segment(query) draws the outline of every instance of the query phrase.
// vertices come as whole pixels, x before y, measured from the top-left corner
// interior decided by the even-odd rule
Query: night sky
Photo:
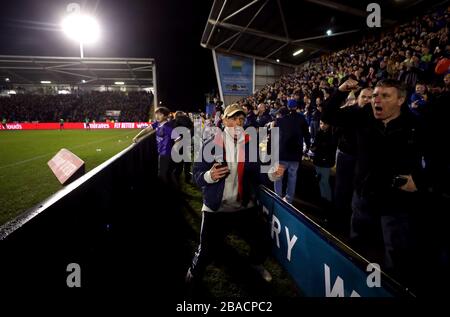
[[[159,99],[172,110],[196,110],[205,106],[204,94],[216,88],[216,82],[211,50],[200,47],[200,41],[213,1],[175,0],[53,0],[15,0],[2,3],[2,10],[0,10],[0,55],[11,55],[79,56],[79,49],[76,43],[68,40],[58,27],[66,11],[67,4],[78,1],[82,6],[82,12],[95,14],[101,26],[102,36],[98,43],[85,47],[85,57],[151,57],[156,59],[158,70]]]

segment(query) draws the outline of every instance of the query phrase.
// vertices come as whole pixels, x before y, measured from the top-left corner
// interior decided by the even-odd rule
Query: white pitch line
[[[9,164],[2,166],[0,166],[0,170],[6,168],[15,166],[19,165],[36,160],[52,155],[54,155],[54,151],[50,153],[45,154],[37,156],[36,156],[32,158]],[[119,136],[122,136],[122,134],[118,134],[118,135],[111,137],[98,140],[88,143],[73,147],[70,147],[72,150],[84,147],[90,145],[103,142],[104,141],[115,138]],[[131,134],[131,132],[129,133],[123,134],[126,135]]]

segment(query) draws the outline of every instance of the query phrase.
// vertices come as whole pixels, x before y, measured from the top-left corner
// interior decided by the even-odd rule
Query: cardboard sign
[[[47,164],[53,172],[61,184],[65,185],[71,182],[79,177],[84,174],[85,170],[85,162],[78,157],[67,149],[61,149]]]

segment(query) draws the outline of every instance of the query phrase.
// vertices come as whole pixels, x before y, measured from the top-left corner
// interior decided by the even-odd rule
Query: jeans
[[[332,201],[332,193],[330,183],[329,184],[330,172],[331,168],[327,167],[323,167],[315,166],[315,168],[316,172],[319,177],[319,185],[321,197],[325,199],[330,202]]]
[[[335,205],[338,211],[345,211],[351,209],[351,203],[353,191],[353,181],[355,172],[356,162],[356,158],[353,156],[341,151],[338,148],[337,152],[336,165],[336,172],[334,194],[335,201]]]
[[[290,203],[292,203],[295,194],[297,178],[297,173],[299,165],[299,161],[280,161],[279,163],[284,166],[288,174],[287,186],[285,198]],[[275,191],[278,196],[283,197],[283,182],[284,174],[279,180],[275,181],[274,186]]]
[[[320,127],[320,122],[316,120],[311,120],[310,127],[310,131],[311,137],[314,141],[316,138],[317,132],[319,131]]]
[[[372,202],[354,192],[352,202],[351,232],[350,235],[353,247],[359,252],[367,251],[375,241],[382,241],[384,248],[384,265],[382,265],[382,269],[392,274],[401,281],[405,281],[409,283],[413,283],[414,276],[417,275],[417,262],[415,256],[416,250],[416,232],[413,219],[411,214],[413,207],[406,202],[402,205],[389,201],[377,206]]]

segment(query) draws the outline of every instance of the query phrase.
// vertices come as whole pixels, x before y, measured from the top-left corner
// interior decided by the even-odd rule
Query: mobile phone
[[[228,167],[227,162],[223,161],[219,162],[216,162],[217,166],[215,167],[218,168]],[[223,178],[229,177],[228,176],[230,173],[228,170],[225,175],[224,174]]]
[[[395,177],[394,177],[393,181],[393,185],[391,186],[396,187],[398,187],[396,188],[403,186],[407,183],[408,179],[405,177],[401,176],[397,176]]]
[[[218,163],[217,168],[228,167],[227,163],[224,161],[220,162],[216,162],[217,165]]]

